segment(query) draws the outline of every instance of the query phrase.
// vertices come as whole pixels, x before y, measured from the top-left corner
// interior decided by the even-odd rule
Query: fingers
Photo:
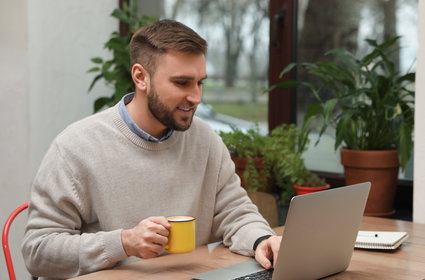
[[[273,236],[268,239],[264,240],[258,245],[256,250],[255,253],[255,258],[260,265],[267,269],[271,268],[272,266],[271,260],[273,260],[273,266],[275,266],[278,255],[278,253],[280,246],[281,240],[281,236]]]
[[[139,237],[143,239],[146,243],[150,244],[154,244],[162,246],[168,243],[168,237],[169,233],[166,229],[161,226],[160,227],[154,226],[149,227],[149,225],[144,231],[139,233]]]
[[[273,267],[275,267],[277,262],[278,254],[280,248],[281,240],[282,237],[280,236],[273,236],[275,237],[271,240],[272,244],[271,246],[273,255]]]
[[[154,223],[159,224],[166,228],[167,229],[171,228],[171,226],[166,218],[162,216],[152,216],[154,217],[150,217],[146,219],[149,220],[153,222]]]
[[[164,252],[164,245],[168,243],[169,230],[171,226],[165,217],[150,217],[144,220],[143,220],[134,228],[122,231],[121,238],[124,249],[129,256],[135,256],[143,258],[150,258],[155,257]]]
[[[265,252],[261,251],[260,252],[257,248],[255,255],[255,258],[258,263],[263,267],[266,269],[272,268],[271,267],[272,265],[269,259],[266,255]]]
[[[168,238],[167,240],[166,238],[165,243],[161,242],[156,242],[155,243],[155,238],[159,238],[160,240],[164,240],[165,239],[161,239],[158,237],[161,236],[168,237],[171,226],[165,217],[150,217],[145,220],[144,220],[140,223],[143,223],[147,233],[157,233],[152,235],[149,234],[145,237],[149,237],[154,238],[154,239],[150,240],[154,243],[161,244],[165,245],[168,241]]]

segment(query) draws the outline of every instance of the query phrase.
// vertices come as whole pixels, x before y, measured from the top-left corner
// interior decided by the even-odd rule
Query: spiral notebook
[[[374,249],[393,250],[397,248],[406,240],[408,236],[407,232],[382,231],[359,231],[356,240],[355,244],[355,248],[364,249]]]

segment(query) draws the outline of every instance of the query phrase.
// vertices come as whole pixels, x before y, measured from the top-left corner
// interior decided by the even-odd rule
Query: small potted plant
[[[267,136],[262,135],[256,130],[250,130],[246,132],[234,127],[231,132],[221,132],[220,134],[225,144],[228,148],[236,167],[236,172],[241,179],[242,186],[246,188],[252,200],[260,201],[259,195],[266,193],[278,193],[279,200],[278,211],[279,224],[284,224],[290,199],[296,194],[297,184],[310,191],[317,191],[321,188],[325,189],[330,187],[325,181],[307,169],[303,160],[302,155],[305,151],[308,142],[309,126],[310,119],[305,121],[302,129],[298,129],[294,124],[284,124],[277,127]]]
[[[280,197],[280,204],[285,205],[289,204],[289,200],[296,194],[296,190],[297,186],[301,186],[311,192],[331,187],[321,178],[306,168],[303,158],[303,154],[306,150],[306,147],[309,142],[308,136],[310,130],[308,129],[311,118],[305,119],[304,124],[300,129],[293,124],[284,124],[277,127],[271,132],[268,138],[268,142],[265,148],[265,154],[271,167],[273,176],[277,185],[282,191]]]
[[[260,133],[258,127],[244,131],[232,125],[232,131],[228,132],[221,132],[219,133],[224,143],[227,147],[235,164],[236,172],[239,176],[241,180],[241,185],[249,191],[254,191],[261,190],[266,191],[269,189],[270,169],[267,161],[264,156],[264,150],[266,139],[267,137]]]
[[[243,131],[236,127],[232,127],[232,131],[219,133],[228,149],[235,164],[236,172],[240,178],[242,187],[246,189],[250,198],[257,206],[260,212],[272,227],[279,225],[278,208],[274,185],[272,182],[270,165],[265,155],[264,150],[266,143],[267,136],[260,133],[258,127],[247,131]]]
[[[401,74],[396,68],[390,56],[399,37],[395,37],[378,45],[376,40],[366,40],[372,50],[362,58],[357,58],[350,52],[340,49],[332,49],[326,54],[336,56],[337,60],[311,63],[294,63],[289,65],[282,71],[281,77],[296,67],[303,67],[314,81],[284,81],[269,88],[290,88],[300,86],[306,86],[314,96],[318,102],[312,106],[307,114],[319,116],[322,121],[320,132],[321,136],[329,126],[335,127],[335,149],[341,147],[341,162],[344,166],[346,184],[352,184],[364,181],[372,181],[372,186],[365,212],[366,215],[379,216],[387,216],[393,214],[393,206],[399,166],[403,169],[411,156],[413,144],[412,135],[414,127],[414,92],[410,86],[415,80],[415,72]]]
[[[307,194],[310,193],[325,190],[330,188],[330,185],[326,183],[326,181],[313,172],[309,171],[308,173],[303,176],[294,184],[294,188],[297,195]]]

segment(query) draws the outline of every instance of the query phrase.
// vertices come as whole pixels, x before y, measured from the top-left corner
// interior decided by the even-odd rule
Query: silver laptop
[[[371,183],[369,182],[293,197],[289,208],[276,265],[273,271],[267,271],[270,275],[268,279],[277,280],[288,280],[317,279],[346,270],[350,262],[355,242],[363,214]],[[209,271],[192,276],[192,279],[209,280],[242,279],[256,279],[253,273],[267,273],[255,260],[251,259],[242,263]]]

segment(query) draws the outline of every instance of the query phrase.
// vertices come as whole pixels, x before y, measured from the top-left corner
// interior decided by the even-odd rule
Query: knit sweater
[[[191,128],[184,132],[175,131],[168,140],[158,143],[145,141],[136,135],[128,128],[119,115],[117,105],[100,113],[90,116],[71,125],[55,138],[44,158],[32,186],[28,221],[22,247],[22,252],[28,269],[33,275],[55,279],[68,278],[116,266],[128,259],[121,241],[121,230],[136,226],[141,220],[151,216],[187,215],[196,217],[196,246],[206,245],[211,237],[219,238],[234,252],[248,256],[253,255],[252,247],[256,239],[273,232],[241,186],[228,150],[219,136],[204,122],[195,116]]]

